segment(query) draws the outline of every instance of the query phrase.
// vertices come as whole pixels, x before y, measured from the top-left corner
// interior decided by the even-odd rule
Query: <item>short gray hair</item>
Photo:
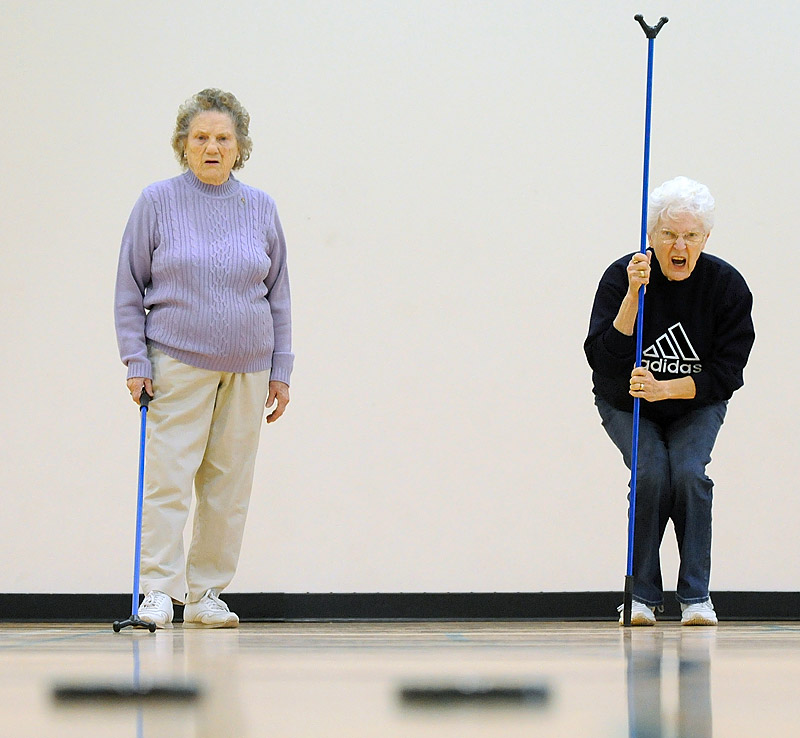
[[[233,94],[216,88],[207,88],[197,93],[183,103],[179,109],[175,127],[172,137],[172,147],[179,162],[183,168],[188,167],[184,156],[187,137],[192,121],[197,114],[208,111],[218,111],[229,115],[234,125],[239,152],[237,159],[232,168],[236,170],[241,169],[249,158],[252,150],[252,141],[249,135],[250,115]]]
[[[647,229],[648,234],[652,234],[662,216],[671,217],[686,213],[693,215],[701,221],[706,232],[710,232],[714,224],[714,217],[715,201],[707,186],[683,176],[679,176],[662,184],[651,193],[648,204]]]

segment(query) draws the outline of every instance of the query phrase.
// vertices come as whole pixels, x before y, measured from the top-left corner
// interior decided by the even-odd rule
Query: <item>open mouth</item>
[[[672,257],[671,262],[676,268],[681,268],[685,266],[687,262],[685,257]]]

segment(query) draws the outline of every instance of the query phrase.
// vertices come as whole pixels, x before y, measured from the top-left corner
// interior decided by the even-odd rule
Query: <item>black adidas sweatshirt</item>
[[[755,337],[751,316],[752,296],[746,282],[736,269],[717,257],[702,252],[689,278],[679,281],[669,281],[664,276],[654,254],[651,259],[651,278],[645,294],[642,366],[649,369],[658,381],[691,375],[696,385],[696,397],[690,400],[677,399],[640,403],[640,415],[664,424],[699,407],[728,399],[744,383],[743,374]],[[602,277],[596,293],[584,349],[593,373],[594,393],[618,409],[633,412],[633,399],[629,394],[630,375],[635,363],[636,335],[626,336],[612,326],[628,288],[626,268],[631,258],[630,254],[610,265]]]

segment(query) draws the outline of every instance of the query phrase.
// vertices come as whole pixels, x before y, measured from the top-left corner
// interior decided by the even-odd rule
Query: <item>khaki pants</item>
[[[148,411],[141,564],[142,591],[161,590],[178,602],[199,600],[209,588],[224,589],[233,577],[237,566],[252,485],[255,461],[268,388],[270,372],[234,373],[210,371],[183,364],[151,346],[149,352],[153,368],[154,397]],[[183,533],[190,508],[193,484],[196,498],[193,532],[188,555],[184,561]]]

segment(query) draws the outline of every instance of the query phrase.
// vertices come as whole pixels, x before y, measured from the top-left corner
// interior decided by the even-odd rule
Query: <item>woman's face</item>
[[[662,216],[650,238],[650,243],[664,275],[669,280],[678,281],[687,279],[691,274],[706,243],[708,236],[701,221],[695,215],[684,213],[673,218]]]
[[[233,122],[229,115],[220,111],[206,111],[196,115],[191,122],[185,146],[186,159],[189,167],[199,180],[207,184],[220,185],[227,181],[239,153],[238,143]]]

